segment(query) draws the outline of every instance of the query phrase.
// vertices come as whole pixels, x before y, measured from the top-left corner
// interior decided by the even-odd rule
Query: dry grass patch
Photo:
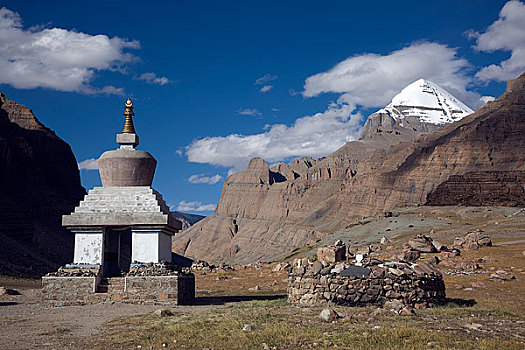
[[[483,329],[473,330],[463,327],[463,323],[469,325],[473,314],[486,314],[486,310],[477,306],[471,308],[443,307],[425,311],[414,317],[370,317],[372,309],[336,307],[337,311],[346,316],[337,322],[329,323],[322,322],[318,316],[322,307],[306,308],[288,304],[284,299],[269,301],[251,301],[238,303],[222,308],[198,314],[175,313],[173,317],[160,317],[152,314],[122,319],[109,325],[110,329],[103,344],[111,343],[115,348],[135,348],[140,345],[144,349],[161,349],[165,343],[168,348],[185,349],[263,349],[266,343],[267,348],[284,349],[330,349],[336,347],[354,349],[523,349],[525,345],[520,339],[503,332],[486,333],[487,323],[479,316],[474,318],[483,324]]]

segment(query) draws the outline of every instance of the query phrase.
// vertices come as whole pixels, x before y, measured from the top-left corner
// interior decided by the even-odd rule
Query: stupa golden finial
[[[133,111],[133,105],[132,101],[128,98],[128,99],[125,106],[125,110],[124,114],[126,118],[125,117],[124,125],[122,130],[122,134],[135,134],[135,131],[132,116],[134,116],[135,115]]]

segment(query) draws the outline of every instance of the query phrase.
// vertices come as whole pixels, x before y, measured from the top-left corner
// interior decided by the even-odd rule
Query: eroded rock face
[[[514,171],[475,171],[466,173],[462,175],[451,175],[448,180],[438,185],[436,189],[428,197],[427,205],[454,205],[477,206],[525,206],[525,170],[518,170]]]
[[[506,93],[469,116],[445,126],[430,134],[407,132],[375,133],[370,137],[348,143],[330,156],[320,160],[306,158],[295,161],[287,167],[296,174],[291,181],[288,169],[282,167],[283,173],[277,168],[270,169],[261,159],[253,160],[247,169],[231,176],[225,181],[220,202],[215,213],[175,237],[174,246],[176,252],[213,262],[245,263],[268,260],[284,255],[293,249],[308,244],[366,216],[382,213],[396,207],[426,204],[429,195],[453,175],[462,175],[475,171],[487,172],[522,171],[525,167],[525,74],[509,83]],[[285,181],[276,181],[273,173],[281,174]]]
[[[42,125],[28,108],[7,99],[1,94],[0,99],[0,240],[0,274],[31,276],[36,277],[55,269],[72,258],[73,236],[60,226],[61,215],[70,213],[86,193],[81,185],[77,162],[68,144],[56,136],[54,132]]]

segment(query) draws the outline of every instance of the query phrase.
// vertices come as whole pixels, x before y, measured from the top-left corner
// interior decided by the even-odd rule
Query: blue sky
[[[0,89],[7,97],[31,108],[40,120],[70,144],[78,162],[98,158],[102,152],[116,147],[115,135],[122,128],[124,100],[131,96],[135,106],[135,126],[141,142],[139,148],[150,152],[158,162],[154,185],[175,209],[208,215],[219,200],[223,182],[229,173],[243,169],[250,157],[261,156],[271,164],[307,155],[317,157],[325,156],[357,136],[366,116],[384,105],[407,84],[420,78],[429,79],[442,86],[473,108],[479,107],[488,96],[498,96],[504,91],[505,81],[525,71],[525,5],[518,1],[477,0],[469,1],[382,1],[372,2],[336,1],[149,1],[62,1],[40,2],[18,0],[2,2],[0,13]],[[97,170],[81,170],[82,184],[87,188],[101,185]]]

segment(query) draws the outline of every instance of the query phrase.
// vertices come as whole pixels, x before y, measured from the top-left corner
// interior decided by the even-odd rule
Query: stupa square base
[[[42,278],[42,300],[48,306],[58,306],[81,305],[113,301],[139,304],[150,303],[164,303],[180,305],[190,305],[194,303],[195,297],[195,276],[191,273],[182,273],[177,275],[161,276],[131,276],[102,278],[98,276],[81,277],[53,276],[46,276]]]

